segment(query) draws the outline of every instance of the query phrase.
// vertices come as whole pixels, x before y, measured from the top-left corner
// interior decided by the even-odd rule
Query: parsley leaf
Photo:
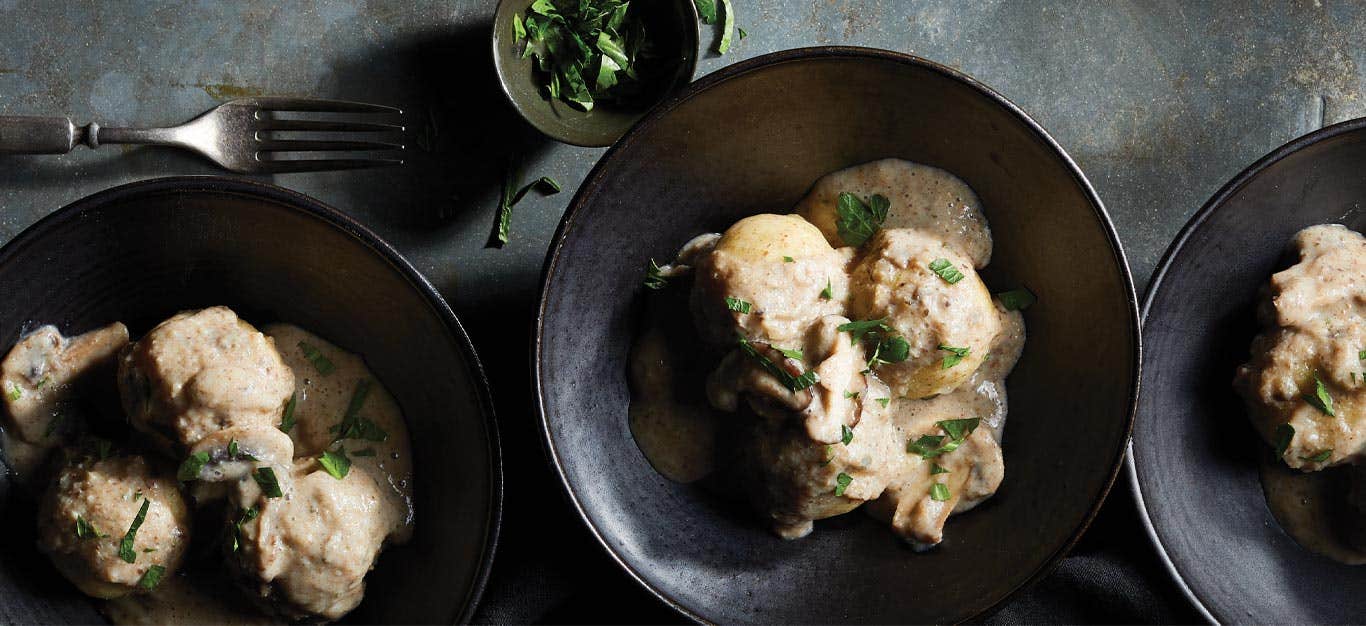
[[[1278,426],[1275,431],[1275,446],[1277,457],[1282,457],[1285,453],[1292,441],[1295,434],[1295,428],[1290,424],[1286,423]]]
[[[299,341],[298,346],[302,351],[306,359],[311,362],[320,375],[326,376],[332,373],[335,369],[335,365],[313,345],[304,341]]]
[[[714,24],[717,18],[717,9],[716,0],[694,0],[695,5],[702,21],[706,24]]]
[[[339,480],[343,479],[348,475],[351,465],[351,461],[346,455],[344,448],[339,448],[338,452],[333,452],[329,450],[324,450],[318,460],[323,469],[331,476]]]
[[[150,504],[150,500],[143,498],[141,506],[130,526],[120,543],[118,554],[122,560],[128,563],[134,563],[136,560],[136,553],[134,547],[137,532],[144,521]]]
[[[661,290],[667,286],[667,279],[662,273],[662,269],[659,267],[654,259],[650,259],[647,269],[644,284],[647,288],[655,290]]]
[[[242,525],[255,519],[259,514],[259,510],[256,506],[246,509],[241,509],[238,519],[234,521],[232,532],[233,542],[232,549],[235,553],[240,547],[241,529]]]
[[[542,177],[517,189],[520,179],[521,171],[514,161],[505,172],[504,183],[500,194],[496,238],[498,248],[510,241],[510,226],[513,207],[517,204],[533,189],[539,189],[543,195],[553,195],[561,191],[561,186],[553,179],[549,177]]]
[[[358,439],[376,442],[387,441],[388,433],[372,420],[359,415],[370,390],[371,382],[367,379],[358,380],[347,409],[343,416],[342,421],[329,428],[329,432],[337,433],[333,441],[339,441],[345,439]]]
[[[253,477],[260,487],[264,495],[268,498],[273,498],[282,497],[282,492],[276,475],[271,467],[262,467],[253,472]]]
[[[209,452],[203,451],[189,454],[178,469],[177,476],[178,480],[184,482],[198,480],[203,468],[208,462],[210,458]]]
[[[841,440],[844,445],[847,446],[852,442],[854,435],[852,428],[847,425],[842,424],[841,429],[842,435]]]
[[[848,332],[851,336],[851,345],[855,344],[870,333],[875,333],[886,332],[892,330],[890,326],[886,324],[884,319],[876,319],[878,320],[858,321],[852,321],[838,326],[836,330],[839,332]]]
[[[522,57],[534,57],[535,75],[550,98],[562,100],[582,111],[591,111],[599,101],[622,102],[637,98],[644,93],[638,70],[652,58],[652,47],[647,39],[646,26],[630,8],[631,3],[618,0],[594,0],[560,1],[538,0],[531,4],[523,21],[526,37]],[[709,14],[715,19],[715,5],[712,1]]]
[[[90,523],[81,516],[77,514],[76,523],[76,536],[81,540],[102,538],[108,536],[102,534]]]
[[[815,370],[808,369],[799,376],[794,376],[759,352],[747,339],[741,336],[738,340],[740,348],[743,352],[758,363],[763,369],[776,378],[791,391],[799,391],[807,388],[819,382],[819,376]]]
[[[1314,375],[1315,389],[1313,394],[1306,394],[1305,399],[1309,404],[1328,416],[1333,417],[1335,416],[1333,405],[1333,400],[1326,387],[1317,374]]]
[[[793,257],[784,255],[782,258],[784,263],[792,263],[796,261]]]
[[[836,481],[836,487],[834,491],[834,496],[842,496],[846,493],[847,487],[852,483],[853,478],[844,472],[840,472],[837,476]]]
[[[152,565],[146,570],[137,582],[138,586],[146,590],[151,590],[156,588],[160,582],[165,572],[164,566],[158,565]]]
[[[1302,460],[1317,463],[1321,463],[1326,461],[1332,456],[1333,449],[1329,448],[1321,451],[1311,456],[1305,457],[1303,456],[1299,458]]]
[[[908,442],[907,451],[918,455],[927,460],[952,452],[958,448],[962,443],[980,424],[980,418],[966,418],[962,419],[936,421],[936,425],[948,434],[943,436],[935,435],[925,435],[916,440]]]
[[[291,395],[291,397],[284,409],[281,422],[278,429],[287,434],[295,426],[296,422],[295,414],[297,399],[297,392]]]
[[[861,246],[879,230],[886,218],[891,203],[883,196],[875,194],[865,201],[848,192],[840,192],[837,202],[837,230],[842,241],[851,246]]]
[[[944,474],[950,473],[950,471],[936,463],[932,463],[930,473],[931,475]]]
[[[1037,302],[1037,298],[1032,292],[1025,288],[1022,288],[1003,292],[996,294],[1003,308],[1009,311],[1025,310]]]
[[[875,401],[879,403],[882,407],[886,408],[889,404],[891,398],[885,397],[881,398],[877,398]]]
[[[833,299],[832,282],[828,277],[827,279],[827,284],[820,294],[821,299],[829,300]]]
[[[934,483],[931,487],[930,492],[930,496],[932,500],[941,502],[949,500],[951,496],[950,492],[946,485],[939,483]]]
[[[13,402],[18,400],[22,398],[23,394],[22,390],[18,387],[12,384],[11,384],[9,389],[6,395],[9,401]]]
[[[942,351],[946,351],[950,353],[944,357],[941,363],[941,369],[948,369],[953,367],[960,363],[963,359],[969,355],[970,351],[970,347],[954,347],[941,344],[937,348]]]
[[[727,296],[724,299],[726,306],[730,311],[746,314],[751,313],[752,309],[752,303],[741,299]]]
[[[860,392],[851,392],[846,390],[842,396],[846,399],[851,399],[860,397]]]
[[[942,279],[949,284],[955,284],[963,279],[964,275],[949,261],[943,258],[939,258],[931,262],[928,267]]]

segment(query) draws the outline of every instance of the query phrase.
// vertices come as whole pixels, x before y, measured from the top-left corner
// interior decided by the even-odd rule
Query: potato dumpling
[[[914,229],[880,230],[870,241],[851,271],[849,316],[856,320],[882,320],[909,343],[908,357],[903,362],[878,365],[876,371],[898,397],[922,398],[951,391],[967,381],[982,363],[1002,326],[1001,315],[969,261],[943,242]],[[957,270],[954,283],[939,274]],[[948,269],[933,270],[946,263]]]
[[[940,169],[900,159],[889,158],[858,165],[822,177],[795,208],[796,212],[816,226],[831,245],[838,247],[850,245],[839,236],[838,197],[844,191],[865,200],[876,193],[886,197],[891,204],[882,228],[903,228],[923,231],[944,242],[980,269],[989,263],[992,251],[991,234],[976,194],[960,179]]]
[[[691,306],[699,332],[707,341],[719,346],[733,345],[738,334],[788,347],[800,339],[807,326],[820,317],[841,312],[843,294],[847,294],[846,257],[829,246],[816,228],[799,216],[763,214],[743,219],[728,229],[712,249],[698,258],[691,298]]]
[[[1366,453],[1366,363],[1361,358],[1366,342],[1366,240],[1363,236],[1340,225],[1320,225],[1301,230],[1294,239],[1300,262],[1272,276],[1257,313],[1263,330],[1253,341],[1250,360],[1238,368],[1233,384],[1244,400],[1255,428],[1290,467],[1311,472],[1335,465],[1358,462]]]
[[[159,471],[140,456],[121,456],[102,460],[86,459],[62,470],[40,504],[38,520],[40,549],[51,557],[58,570],[88,596],[112,598],[155,588],[161,579],[174,575],[190,542],[190,514],[170,470]],[[121,545],[129,534],[134,537],[127,548]]]

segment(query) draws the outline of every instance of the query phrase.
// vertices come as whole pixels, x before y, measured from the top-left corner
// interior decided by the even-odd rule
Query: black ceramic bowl
[[[275,187],[235,180],[205,177],[161,179],[120,187],[83,199],[38,222],[0,250],[0,345],[9,346],[24,332],[46,322],[74,334],[117,320],[127,323],[135,337],[178,310],[224,304],[254,323],[288,320],[361,354],[399,401],[409,426],[414,453],[416,526],[413,542],[384,552],[369,578],[366,599],[348,620],[366,623],[445,623],[468,620],[482,590],[494,552],[501,505],[501,472],[497,434],[482,369],[460,324],[438,293],[391,247],[352,220],[313,199]],[[6,477],[0,477],[0,494],[5,501],[0,544],[0,623],[87,623],[101,621],[92,605],[35,550],[34,511]]]
[[[599,162],[566,213],[547,259],[534,355],[538,397],[550,454],[576,507],[607,550],[639,582],[690,618],[718,622],[825,623],[951,622],[982,616],[1055,565],[1092,519],[1116,476],[1130,427],[1139,366],[1137,303],[1120,245],[1098,198],[1070,158],[1038,125],[1002,96],[951,69],[903,54],[856,48],[816,48],[782,52],[742,62],[703,79],[647,116]],[[979,509],[950,520],[943,546],[922,555],[909,550],[885,526],[858,512],[818,523],[814,534],[797,541],[778,540],[754,515],[659,476],[640,453],[628,430],[627,356],[645,293],[641,285],[647,260],[667,258],[695,234],[723,229],[746,215],[787,210],[826,172],[884,157],[901,157],[943,168],[965,179],[980,195],[996,239],[987,284],[1029,286],[1040,299],[1026,314],[1030,340],[1008,385],[1011,407],[1005,438],[1006,476],[999,493]]]
[[[1147,348],[1142,397],[1132,445],[1133,477],[1152,536],[1178,580],[1209,619],[1224,622],[1293,623],[1336,623],[1358,621],[1366,611],[1366,569],[1339,564],[1300,547],[1281,529],[1264,502],[1257,461],[1267,448],[1256,435],[1231,384],[1236,366],[1245,361],[1257,326],[1254,313],[1258,292],[1274,272],[1288,265],[1287,248],[1298,229],[1321,223],[1342,223],[1359,232],[1366,228],[1366,176],[1366,120],[1355,120],[1326,128],[1290,142],[1248,168],[1217,193],[1189,222],[1167,253],[1154,276],[1145,304],[1144,333]]]

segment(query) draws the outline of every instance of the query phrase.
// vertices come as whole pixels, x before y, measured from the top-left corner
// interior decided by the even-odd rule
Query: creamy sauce
[[[999,308],[972,269],[990,261],[991,237],[975,195],[960,179],[938,169],[890,158],[824,176],[796,207],[799,216],[760,215],[742,220],[723,235],[704,234],[689,242],[663,273],[671,279],[694,273],[689,308],[682,306],[680,286],[651,294],[632,350],[630,426],[639,448],[656,470],[674,481],[747,485],[750,499],[783,538],[796,538],[811,532],[812,520],[837,515],[870,501],[869,513],[888,522],[913,545],[938,544],[948,514],[968,510],[994,493],[1004,473],[999,444],[1007,409],[1004,380],[1023,350],[1025,335],[1021,314]],[[844,247],[834,218],[839,192],[885,195],[892,203],[882,230],[859,249]],[[869,346],[836,329],[851,320],[885,319],[892,333],[909,339],[908,358],[866,372]],[[926,435],[942,435],[938,421],[980,417],[980,427],[951,451],[929,461],[905,452],[908,443]],[[820,374],[818,383],[793,393],[734,347],[737,332],[794,376],[807,369]],[[925,270],[925,266],[945,257],[966,276],[954,285]],[[940,344],[971,348],[955,366],[943,367]],[[943,483],[951,495],[939,501],[930,496],[933,483]],[[737,312],[723,297],[746,302],[751,310]],[[739,474],[745,480],[707,481],[707,476]],[[744,409],[752,415],[738,420],[725,413]],[[795,357],[772,349],[800,350]]]
[[[1346,481],[1350,480],[1343,470],[1337,468],[1316,472],[1303,472],[1291,469],[1268,455],[1263,455],[1259,464],[1262,486],[1268,507],[1283,530],[1302,546],[1316,553],[1349,565],[1366,564],[1366,551],[1351,543],[1349,519],[1359,519],[1359,515],[1352,515],[1346,500]]]
[[[278,621],[257,610],[238,595],[225,580],[211,579],[194,579],[181,575],[167,577],[152,593],[131,595],[104,602],[100,608],[105,616],[116,624],[145,626],[166,625],[197,625],[249,626],[279,623]]]
[[[332,442],[336,433],[330,430],[341,421],[360,381],[370,381],[369,391],[360,413],[389,435],[383,442],[348,440],[342,443],[350,453],[352,469],[370,473],[378,483],[386,487],[389,507],[399,512],[396,516],[401,521],[396,541],[406,541],[413,522],[413,482],[410,443],[406,424],[397,401],[358,355],[348,352],[301,328],[286,323],[266,326],[265,332],[274,339],[277,348],[295,376],[295,426],[289,433],[295,444],[295,457],[317,456]],[[300,342],[309,345],[330,361],[334,370],[323,376],[300,346]],[[355,456],[358,451],[368,456]]]

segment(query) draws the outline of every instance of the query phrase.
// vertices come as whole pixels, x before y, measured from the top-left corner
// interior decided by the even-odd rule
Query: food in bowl
[[[339,619],[363,599],[366,576],[385,546],[406,542],[413,531],[412,471],[407,430],[398,404],[360,358],[299,327],[273,324],[261,332],[224,306],[175,314],[132,344],[122,323],[67,339],[53,326],[45,326],[19,340],[0,366],[0,383],[5,391],[4,440],[7,460],[22,484],[39,496],[39,546],[63,575],[87,595],[102,599],[104,612],[119,624]],[[229,585],[245,593],[235,599],[222,592]]]
[[[1366,479],[1358,465],[1366,455],[1366,238],[1342,225],[1326,223],[1301,230],[1293,239],[1299,261],[1272,276],[1264,290],[1257,311],[1262,331],[1252,342],[1250,360],[1237,369],[1233,385],[1244,401],[1255,429],[1274,450],[1274,459],[1262,467],[1263,488],[1271,510],[1284,529],[1302,545],[1337,560],[1355,564],[1366,563],[1366,527],[1359,522],[1366,510]]]
[[[631,358],[631,430],[641,451],[661,474],[681,482],[699,482],[725,493],[741,491],[779,536],[795,540],[813,531],[813,522],[861,507],[918,548],[940,544],[948,516],[969,510],[994,495],[1005,474],[1000,443],[1007,411],[1004,381],[1023,351],[1025,331],[1021,312],[1034,298],[1023,289],[992,295],[977,272],[990,262],[993,241],[977,197],[965,183],[945,170],[898,159],[883,159],[821,177],[790,214],[760,214],[740,220],[723,233],[702,234],[685,244],[674,262],[661,267],[651,260],[646,285],[661,291],[651,296]],[[691,278],[686,297],[669,283]]]

